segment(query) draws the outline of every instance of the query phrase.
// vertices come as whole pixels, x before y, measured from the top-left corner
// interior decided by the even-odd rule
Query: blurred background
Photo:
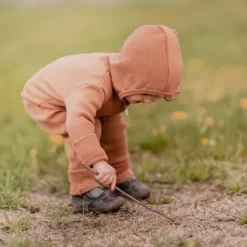
[[[169,103],[161,101],[144,107],[142,105],[131,107],[128,122],[129,143],[133,167],[138,177],[146,182],[163,182],[178,185],[189,182],[203,181],[216,178],[222,180],[223,186],[228,178],[224,167],[243,175],[243,166],[247,152],[246,120],[247,116],[246,72],[247,58],[247,4],[245,0],[220,0],[216,1],[190,0],[136,1],[102,1],[16,0],[0,0],[0,11],[0,125],[1,129],[0,146],[0,191],[3,195],[0,204],[10,207],[18,205],[11,199],[23,196],[23,192],[30,190],[30,185],[34,185],[31,189],[46,188],[50,191],[68,191],[67,171],[67,162],[64,154],[62,138],[55,136],[46,136],[29,118],[22,107],[20,93],[25,83],[31,76],[48,63],[63,56],[73,54],[95,52],[119,52],[124,40],[139,26],[145,24],[160,24],[170,26],[178,31],[184,63],[183,79],[180,98],[175,102]]]

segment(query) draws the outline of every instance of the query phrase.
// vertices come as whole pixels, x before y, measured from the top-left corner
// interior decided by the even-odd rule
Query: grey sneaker
[[[99,213],[104,213],[117,211],[124,203],[124,199],[120,197],[115,195],[107,194],[101,189],[100,188],[96,188],[92,190],[79,196],[72,196],[72,205],[74,213],[78,213],[82,212],[93,211]]]
[[[117,184],[118,187],[125,192],[134,197],[137,199],[142,200],[148,199],[150,195],[151,191],[152,190],[145,185],[136,179],[136,177],[134,177],[120,184]]]

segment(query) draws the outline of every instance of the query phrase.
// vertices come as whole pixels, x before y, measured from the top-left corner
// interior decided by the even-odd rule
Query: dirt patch
[[[35,242],[51,241],[61,246],[66,243],[75,246],[163,246],[172,240],[181,239],[193,239],[199,242],[203,246],[218,246],[222,247],[239,246],[247,246],[247,226],[239,224],[236,220],[236,210],[243,209],[247,202],[247,195],[230,195],[218,188],[213,184],[201,184],[199,185],[188,185],[178,191],[171,190],[165,185],[153,185],[153,191],[172,198],[174,200],[170,204],[156,205],[150,205],[155,209],[159,210],[175,219],[175,223],[170,222],[139,206],[129,202],[117,213],[113,214],[95,216],[91,216],[79,214],[75,215],[70,214],[64,217],[53,219],[48,218],[43,209],[46,205],[51,204],[57,198],[38,195],[37,194],[35,200],[40,202],[41,208],[40,212],[32,213],[26,209],[8,212],[9,219],[17,219],[26,215],[30,223],[29,229],[20,233]],[[7,241],[11,234],[1,229],[0,234],[2,240]],[[69,197],[65,197],[59,205],[64,205],[69,207]],[[2,211],[0,215],[0,222],[4,221]]]

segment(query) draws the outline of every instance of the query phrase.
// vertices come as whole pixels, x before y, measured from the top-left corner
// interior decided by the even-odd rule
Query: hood
[[[164,97],[167,100],[174,100],[179,91],[177,91],[181,80],[182,70],[182,61],[179,43],[176,31],[166,26],[154,25],[146,25],[140,27],[133,32],[125,42],[119,54],[112,54],[109,59],[111,71],[113,86],[120,99],[133,94],[146,94]]]

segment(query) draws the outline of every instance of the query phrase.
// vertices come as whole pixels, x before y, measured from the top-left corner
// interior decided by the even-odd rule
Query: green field
[[[233,1],[229,0],[210,1],[176,0],[161,3],[151,2],[103,4],[85,4],[41,6],[8,6],[0,5],[0,100],[1,104],[0,117],[1,136],[0,141],[0,209],[9,210],[17,209],[33,203],[29,193],[60,196],[68,194],[67,163],[63,146],[50,140],[53,139],[39,129],[25,113],[21,103],[20,93],[25,83],[38,69],[57,58],[71,54],[94,52],[118,52],[124,41],[133,30],[142,24],[163,24],[174,28],[178,31],[184,62],[184,70],[180,98],[175,102],[169,103],[162,101],[144,107],[143,105],[131,106],[128,121],[129,144],[132,160],[132,167],[141,180],[150,184],[158,182],[177,188],[189,183],[199,183],[213,180],[227,191],[235,193],[247,193],[247,168],[246,164],[247,150],[247,99],[246,78],[247,30],[246,2],[242,0]]]

